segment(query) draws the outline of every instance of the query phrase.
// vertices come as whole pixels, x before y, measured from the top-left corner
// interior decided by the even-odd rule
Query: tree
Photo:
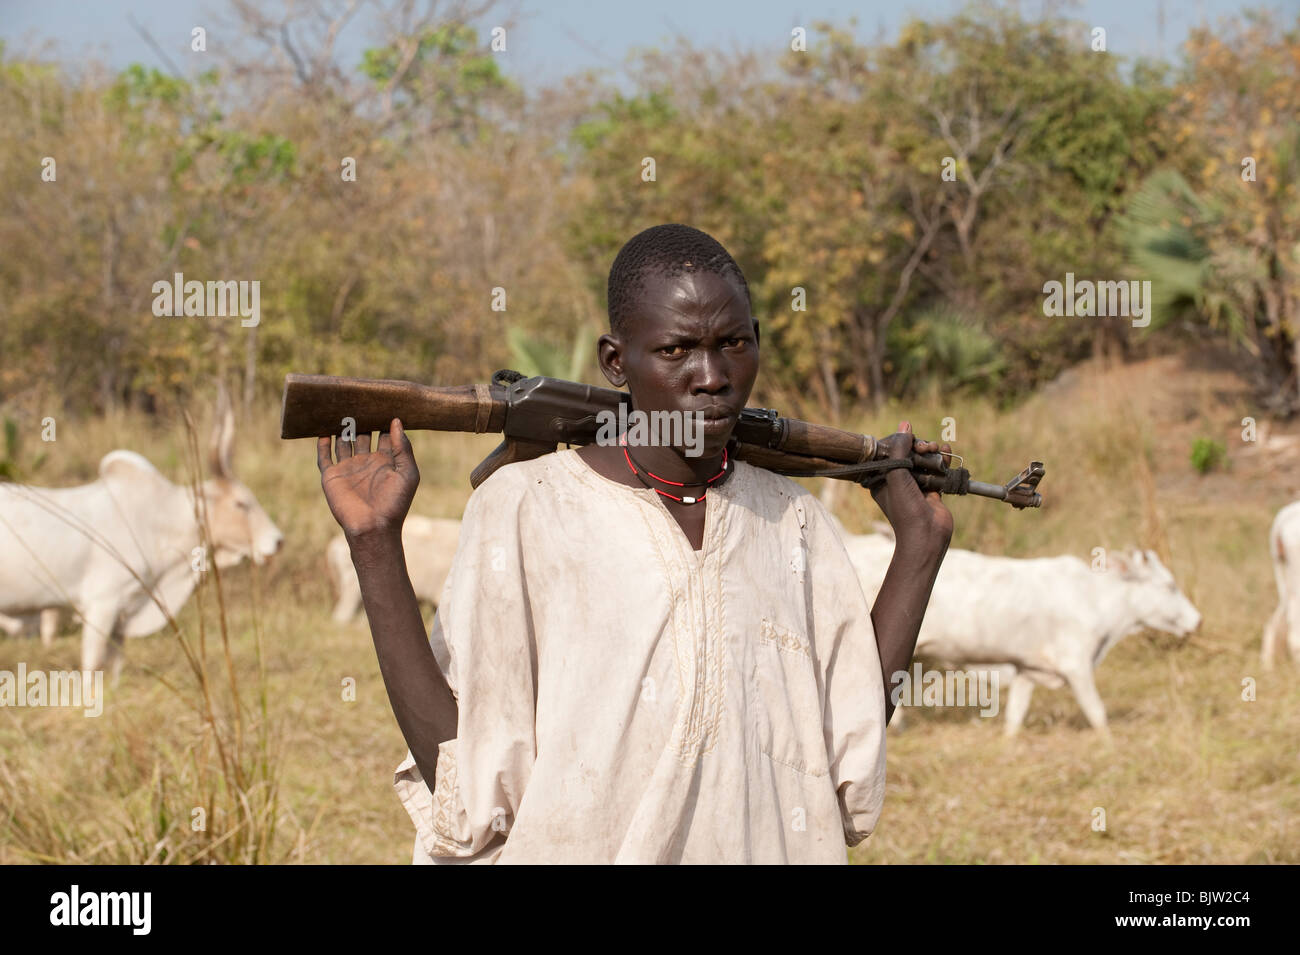
[[[1225,334],[1258,358],[1259,380],[1271,409],[1288,414],[1300,410],[1300,191],[1300,17],[1285,28],[1266,11],[1191,32],[1176,107],[1167,118],[1164,132],[1176,146],[1170,173],[1152,180],[1135,198],[1130,234],[1136,257],[1169,248],[1184,267],[1199,270],[1185,282],[1193,288],[1186,299],[1168,301],[1161,317],[1186,316],[1185,300],[1195,305],[1191,317]]]

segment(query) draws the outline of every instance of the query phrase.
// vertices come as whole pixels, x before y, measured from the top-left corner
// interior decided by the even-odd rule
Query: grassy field
[[[1107,370],[1081,369],[1014,410],[929,400],[851,424],[886,434],[905,416],[923,436],[938,435],[943,417],[955,418],[958,449],[978,479],[1003,480],[1033,457],[1047,462],[1044,509],[1026,514],[983,501],[955,500],[956,546],[1019,557],[1069,553],[1088,559],[1093,547],[1147,546],[1159,550],[1205,618],[1201,632],[1185,641],[1153,633],[1130,637],[1107,657],[1097,675],[1115,739],[1109,748],[1089,729],[1069,690],[1038,689],[1021,737],[1003,740],[1000,719],[972,719],[972,711],[914,710],[906,732],[890,735],[889,794],[877,832],[850,855],[857,862],[1300,862],[1300,667],[1290,661],[1267,673],[1259,665],[1260,632],[1276,601],[1266,542],[1273,513],[1300,493],[1297,458],[1265,454],[1241,441],[1242,416],[1257,414],[1238,379],[1192,354]],[[228,669],[215,587],[203,588],[178,618],[180,630],[128,642],[126,670],[100,718],[87,720],[79,710],[0,708],[0,861],[408,863],[413,831],[389,784],[405,748],[386,699],[364,621],[335,627],[322,552],[336,529],[321,495],[312,442],[278,442],[276,410],[268,408],[237,439],[236,469],[286,535],[286,550],[266,567],[241,566],[221,573]],[[92,479],[99,456],[116,446],[139,450],[175,481],[184,479],[184,432],[178,425],[158,431],[136,416],[61,425],[38,484],[70,484]],[[496,442],[488,437],[415,435],[423,480],[413,510],[431,516],[458,516],[469,493],[467,473]],[[33,639],[0,639],[0,669],[76,667],[80,638],[68,627],[48,650]],[[836,510],[851,531],[880,518],[866,493],[845,486]],[[1196,437],[1216,438],[1227,447],[1227,468],[1201,476],[1188,463]],[[1256,700],[1242,700],[1243,679],[1256,680]],[[1105,809],[1106,829],[1094,831],[1095,809]],[[355,680],[355,701],[343,698],[346,679]]]

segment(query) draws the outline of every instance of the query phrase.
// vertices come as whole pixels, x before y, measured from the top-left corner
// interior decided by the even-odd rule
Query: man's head
[[[703,412],[706,417],[719,419],[704,429],[704,456],[719,454],[750,394],[758,369],[758,324],[752,317],[748,288],[740,268],[722,246],[709,235],[684,225],[662,225],[643,231],[631,239],[617,255],[609,276],[610,333],[601,337],[598,346],[602,371],[614,386],[627,385],[635,408],[644,411]]]
[[[647,277],[653,275],[675,277],[688,272],[706,272],[735,281],[743,295],[747,308],[751,307],[747,283],[739,267],[724,247],[708,234],[685,225],[670,224],[652,227],[636,235],[623,246],[612,265],[608,282],[608,307],[611,333],[618,335],[624,332],[631,318],[635,316]]]

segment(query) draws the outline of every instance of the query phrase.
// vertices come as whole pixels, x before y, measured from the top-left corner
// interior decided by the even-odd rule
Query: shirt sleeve
[[[833,520],[819,500],[811,494],[801,500],[808,520],[807,533],[817,656],[822,672],[824,729],[831,778],[839,802],[846,843],[852,847],[870,836],[879,818],[885,795],[885,701],[878,647],[870,614],[871,609]]]
[[[478,861],[498,854],[514,822],[535,760],[536,649],[524,570],[522,486],[503,467],[471,496],[462,521],[460,538],[430,637],[430,644],[458,704],[457,737],[440,744],[435,781],[431,788],[409,754],[395,772],[394,787],[416,828],[418,842],[435,861]]]

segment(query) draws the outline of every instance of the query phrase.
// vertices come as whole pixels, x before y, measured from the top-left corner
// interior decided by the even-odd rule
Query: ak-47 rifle
[[[337,435],[351,418],[356,435],[388,430],[392,418],[400,418],[404,429],[503,433],[505,440],[471,472],[471,485],[477,487],[500,466],[554,452],[559,444],[580,445],[594,443],[605,413],[617,415],[620,403],[630,400],[625,392],[546,377],[525,377],[516,372],[498,371],[490,384],[433,387],[405,381],[290,374],[286,376],[281,425],[281,439]],[[1018,509],[1042,505],[1036,487],[1046,471],[1041,462],[1034,462],[1004,485],[972,481],[965,467],[951,467],[942,452],[889,460],[886,446],[871,436],[779,416],[773,409],[745,408],[734,429],[735,457],[752,465],[793,477],[828,477],[853,481],[869,488],[884,479],[886,471],[899,467],[908,468],[922,489],[960,495],[971,494],[1005,501]]]

